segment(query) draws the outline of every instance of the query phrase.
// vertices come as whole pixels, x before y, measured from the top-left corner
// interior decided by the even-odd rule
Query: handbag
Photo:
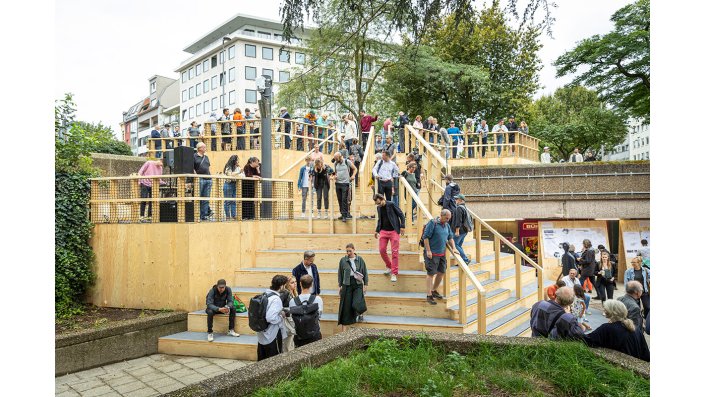
[[[358,281],[363,281],[364,279],[364,275],[361,273],[353,269],[351,264],[348,260],[348,264],[351,270],[353,277]]]
[[[235,310],[236,313],[243,313],[247,312],[247,308],[245,304],[234,294],[233,295],[233,306]]]

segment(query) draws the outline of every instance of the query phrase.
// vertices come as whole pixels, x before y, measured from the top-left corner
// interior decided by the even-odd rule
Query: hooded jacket
[[[211,291],[210,289],[208,293],[206,299],[206,307],[211,310],[216,311],[223,307],[227,307],[233,310],[233,297],[231,288],[227,286],[222,294],[217,291],[217,285],[213,285]]]

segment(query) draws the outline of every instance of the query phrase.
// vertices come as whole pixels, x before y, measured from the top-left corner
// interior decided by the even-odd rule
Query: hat
[[[544,150],[549,149],[549,147],[544,147]]]
[[[223,279],[221,279],[217,281],[217,286],[226,286],[226,281]]]
[[[459,194],[455,196],[454,195],[454,199],[460,199],[464,201],[465,201],[465,196],[463,194]]]

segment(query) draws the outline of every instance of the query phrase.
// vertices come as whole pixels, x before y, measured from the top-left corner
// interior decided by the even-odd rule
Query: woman
[[[630,281],[639,281],[643,288],[643,293],[641,297],[641,302],[644,312],[644,317],[648,316],[650,309],[650,298],[649,294],[650,278],[650,270],[642,266],[642,258],[638,256],[631,260],[632,267],[626,270],[624,278],[625,291],[626,289],[626,284]]]
[[[329,177],[333,172],[332,168],[324,163],[322,159],[318,158],[314,161],[314,166],[310,173],[310,177],[312,178],[312,184],[316,192],[318,214],[317,218],[328,218],[329,202],[329,196],[330,184]],[[321,211],[321,201],[323,200],[325,207],[325,216],[322,216]]]
[[[241,168],[240,168],[238,155],[232,155],[227,162],[223,171],[226,176],[233,177],[240,177],[244,174]],[[236,220],[236,210],[237,206],[235,200],[225,201],[224,208],[225,209],[226,221]],[[226,180],[223,190],[224,192],[224,197],[229,198],[236,198],[236,180]]]
[[[628,312],[625,305],[621,302],[616,300],[608,300],[604,302],[605,316],[609,319],[609,323],[603,324],[589,334],[586,335],[585,340],[586,344],[591,347],[603,347],[619,351],[648,362],[650,361],[650,352],[647,344],[642,332],[636,330],[633,321],[627,318]]]
[[[345,146],[349,154],[351,151],[351,147],[353,143],[353,138],[358,138],[357,125],[354,119],[354,116],[350,112],[344,119],[345,123],[344,124],[344,140]]]
[[[243,168],[244,176],[250,178],[261,179],[260,164],[260,160],[256,157],[251,157]],[[256,181],[252,179],[245,179],[242,183],[242,198],[251,199],[255,197],[255,185]],[[243,219],[255,219],[255,205],[254,201],[247,201],[243,200],[242,206],[243,210]]]
[[[599,298],[603,304],[608,299],[613,299],[613,295],[616,282],[615,276],[617,273],[616,265],[611,262],[609,252],[602,250],[600,256],[600,261],[596,269],[597,274],[595,287]]]
[[[392,135],[387,135],[386,138],[385,145],[384,143],[383,151],[387,151],[389,154],[392,162],[396,162],[397,146],[398,145],[394,144]]]
[[[583,249],[580,256],[576,262],[580,265],[580,271],[581,283],[585,289],[586,282],[589,278],[591,284],[594,285],[595,283],[595,271],[596,265],[595,252],[592,248],[591,240],[587,239],[583,239]]]
[[[340,259],[338,273],[338,278],[340,301],[338,315],[338,324],[343,326],[343,331],[346,331],[346,326],[363,320],[362,314],[367,310],[364,295],[367,291],[368,279],[368,272],[364,260],[355,254],[355,246],[350,242],[346,247],[346,251],[347,255]]]
[[[417,115],[414,122],[413,123],[413,128],[418,129],[423,129],[422,116],[418,115]]]
[[[295,329],[294,321],[289,312],[289,302],[297,296],[297,283],[296,279],[293,275],[289,275],[287,284],[285,284],[285,288],[280,292],[280,297],[282,301],[285,314],[284,325],[287,329],[287,337],[282,341],[283,348],[283,352],[292,351],[295,347],[294,343]]]
[[[519,132],[528,135],[528,126],[524,120],[522,120],[518,129]]]

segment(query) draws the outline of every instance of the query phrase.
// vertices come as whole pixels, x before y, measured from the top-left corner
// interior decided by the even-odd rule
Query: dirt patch
[[[147,310],[119,308],[109,308],[93,306],[86,306],[82,314],[74,316],[68,319],[57,319],[55,323],[55,334],[59,335],[80,330],[91,329],[98,329],[117,322],[156,315],[165,312],[158,310]]]

